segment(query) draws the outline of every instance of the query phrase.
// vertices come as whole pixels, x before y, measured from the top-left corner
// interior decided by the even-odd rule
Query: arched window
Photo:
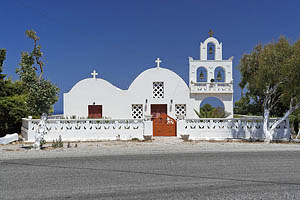
[[[215,44],[211,42],[207,44],[207,60],[215,60]]]
[[[197,82],[207,82],[207,71],[205,67],[199,67],[197,70],[197,80],[196,78]]]
[[[225,82],[225,70],[221,67],[217,67],[216,69],[215,67],[214,74],[214,78],[215,82]]]

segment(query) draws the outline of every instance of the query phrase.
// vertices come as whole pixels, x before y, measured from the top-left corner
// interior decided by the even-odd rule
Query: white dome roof
[[[135,90],[138,88],[140,88],[140,86],[148,82],[159,81],[172,80],[172,82],[177,82],[177,84],[185,85],[185,86],[188,90],[188,87],[182,78],[179,76],[174,72],[168,69],[160,67],[154,67],[156,68],[151,68],[141,73],[131,84],[128,89],[129,90]]]
[[[123,92],[123,90],[122,90],[103,79],[97,78],[86,78],[88,79],[84,79],[76,83],[69,92],[69,93],[79,91],[83,92],[84,91],[90,91],[88,92],[94,91],[109,92],[116,91]]]

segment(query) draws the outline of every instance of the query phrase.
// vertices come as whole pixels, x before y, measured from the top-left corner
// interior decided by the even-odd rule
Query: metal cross
[[[94,77],[92,78],[96,78],[96,77],[98,74],[94,69],[92,74],[91,72],[91,75]]]
[[[208,33],[210,37],[213,37],[214,32],[213,31],[211,28],[210,31]]]
[[[154,61],[157,63],[157,67],[159,67],[159,66],[162,61],[161,62],[160,58],[158,58]]]

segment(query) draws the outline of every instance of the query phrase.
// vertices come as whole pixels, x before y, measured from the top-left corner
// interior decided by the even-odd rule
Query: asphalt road
[[[124,155],[104,156],[61,158],[0,160],[0,199],[103,199],[212,199],[300,199],[300,152],[248,152],[238,153],[234,152],[214,153],[204,153],[164,154],[134,155]]]

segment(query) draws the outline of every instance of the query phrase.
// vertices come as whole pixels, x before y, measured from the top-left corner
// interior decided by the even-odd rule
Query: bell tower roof
[[[200,43],[200,60],[208,60],[207,49],[208,51],[208,45],[209,43],[213,44],[215,48],[214,55],[215,60],[222,60],[222,43],[218,43],[220,42],[215,38],[213,36],[214,33],[211,29],[209,32],[209,36],[205,41]]]

